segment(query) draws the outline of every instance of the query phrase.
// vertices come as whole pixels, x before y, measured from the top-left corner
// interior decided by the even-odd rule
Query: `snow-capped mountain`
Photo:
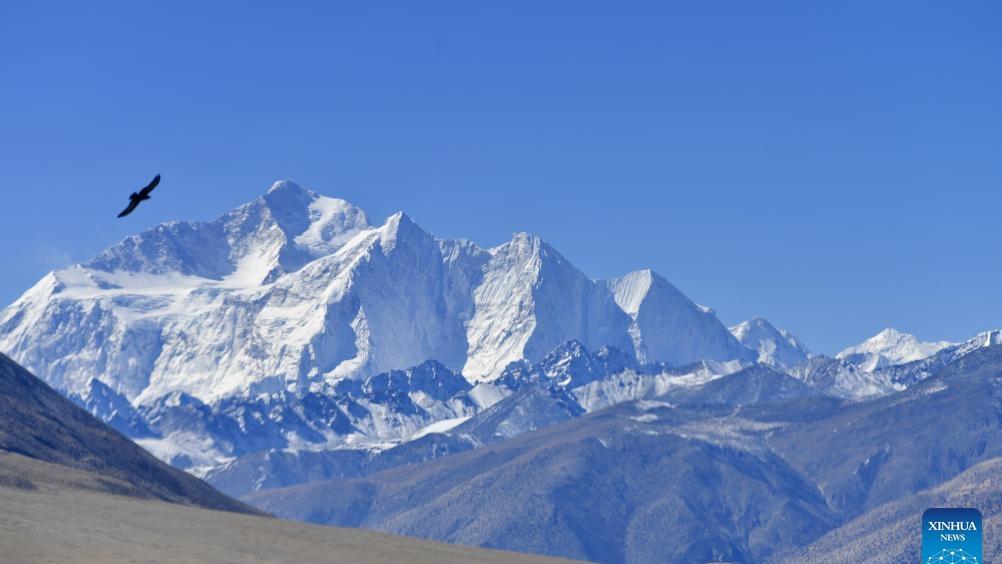
[[[607,346],[593,354],[575,340],[550,351],[539,363],[512,362],[496,380],[474,384],[434,360],[408,369],[383,373],[362,379],[342,379],[334,384],[321,384],[305,392],[285,391],[254,396],[231,396],[209,403],[177,390],[134,408],[126,399],[94,380],[86,396],[70,396],[96,415],[116,425],[150,451],[173,465],[200,473],[243,459],[261,463],[257,454],[264,451],[335,452],[377,452],[431,435],[465,428],[499,410],[507,414],[503,432],[511,436],[553,421],[631,400],[650,399],[699,388],[750,366],[746,361],[705,361],[674,369],[661,364],[639,365],[627,354]],[[553,413],[551,400],[565,398],[559,410]],[[327,465],[327,457],[312,457],[311,464]],[[482,440],[463,445],[463,449],[484,444]]]
[[[836,358],[847,360],[855,363],[868,371],[895,365],[904,364],[926,358],[954,344],[946,341],[936,342],[923,342],[913,335],[901,332],[889,327],[859,344],[845,349],[837,354]]]
[[[329,405],[321,419],[309,414],[318,410],[297,408],[293,397],[264,406],[226,400],[214,408],[221,417],[233,421],[260,421],[266,413],[276,422],[265,421],[268,427],[252,426],[250,436],[282,438],[274,431],[282,429],[295,440],[250,444],[247,437],[218,431],[237,428],[236,424],[217,425],[197,434],[213,437],[214,445],[238,445],[226,451],[232,456],[202,456],[199,470],[216,486],[235,496],[267,488],[269,484],[291,485],[322,478],[358,476],[382,469],[416,463],[478,448],[591,412],[633,400],[665,400],[673,403],[732,406],[779,401],[820,393],[799,380],[765,366],[739,361],[703,361],[675,369],[659,363],[638,365],[629,355],[609,346],[591,354],[580,342],[572,341],[555,348],[538,363],[512,362],[496,380],[471,385],[439,364],[430,362],[401,373],[377,376],[362,382],[347,380],[325,390],[322,398],[312,392],[298,403]],[[341,411],[350,425],[322,437],[303,431],[303,421],[316,430],[330,427],[331,411]],[[392,395],[368,381],[396,381]],[[423,390],[440,389],[431,402]],[[234,418],[234,407],[240,407],[246,414]],[[145,439],[143,443],[156,452],[156,443]],[[199,420],[205,417],[179,417],[180,421]],[[413,407],[424,397],[421,410]],[[167,459],[187,462],[176,455]],[[197,445],[188,446],[197,455]],[[151,426],[162,429],[155,420]]]
[[[623,277],[604,281],[619,307],[630,316],[629,334],[639,362],[662,361],[678,366],[702,360],[754,360],[755,356],[737,341],[717,319],[712,309],[695,304],[664,278],[648,269],[630,273]]]
[[[209,404],[182,392],[173,392],[141,405],[138,411],[155,436],[136,438],[138,442],[161,458],[177,466],[201,471],[240,456],[270,449],[289,449],[311,451],[334,449],[378,450],[416,437],[437,425],[444,430],[447,423],[457,424],[487,407],[483,393],[460,376],[434,360],[405,370],[388,372],[360,380],[343,379],[333,385],[322,385],[305,392],[285,391],[251,397],[231,396]],[[491,403],[511,392],[502,389],[497,395],[486,395]]]
[[[967,464],[999,455],[998,367],[1002,365],[1002,331],[986,332],[960,344],[926,343],[890,329],[832,358],[813,354],[795,336],[758,317],[726,329],[710,309],[696,304],[660,275],[646,269],[608,280],[591,280],[543,240],[523,232],[493,249],[432,236],[401,212],[374,226],[356,206],[279,181],[263,196],[211,222],[173,222],[125,239],[86,263],[50,273],[0,314],[0,346],[86,410],[134,439],[157,457],[206,477],[225,491],[272,503],[285,514],[321,520],[343,519],[446,540],[495,543],[487,529],[456,527],[484,516],[502,530],[549,531],[537,541],[557,540],[553,553],[607,560],[607,553],[567,551],[561,538],[583,543],[609,529],[636,526],[636,543],[676,541],[649,531],[676,530],[680,506],[711,526],[684,531],[694,558],[754,560],[781,544],[800,545],[847,518],[954,474]],[[960,447],[921,434],[931,428],[920,415],[938,409],[943,400],[955,412],[974,404],[973,419],[951,419]],[[707,475],[735,493],[725,507],[704,495]],[[535,504],[541,492],[557,509],[523,503],[506,506],[513,490]],[[584,527],[547,518],[555,512],[594,518]],[[329,479],[353,480],[287,491],[265,490]],[[650,561],[663,561],[666,547],[644,548]],[[947,465],[922,464],[938,446]],[[432,501],[450,510],[422,514]],[[803,529],[783,540],[792,521]]]
[[[473,292],[474,311],[467,328],[468,358],[462,371],[469,379],[486,380],[498,375],[511,362],[525,358],[535,361],[564,342],[574,339],[594,348],[609,344],[628,351],[632,346],[628,334],[629,319],[602,285],[590,280],[550,246],[535,236],[519,232],[511,241],[489,251],[490,258],[484,266],[482,279]]]
[[[835,359],[821,355],[813,356],[806,362],[792,368],[788,372],[825,393],[839,397],[858,400],[903,391],[934,374],[939,370],[982,349],[1002,346],[1002,331],[994,330],[981,333],[966,341],[940,349],[928,356],[922,357],[924,351],[921,342],[916,348],[910,345],[909,335],[905,335],[903,351],[910,351],[897,356],[892,350],[884,349],[890,356],[880,353],[856,353],[844,355]],[[889,329],[885,332],[891,341],[897,341],[895,335],[902,335]],[[900,362],[908,354],[920,357],[916,360]],[[938,347],[941,343],[923,345]]]
[[[760,317],[755,317],[728,329],[742,345],[758,353],[758,362],[786,369],[799,365],[808,360],[812,355],[808,348],[795,336],[788,331],[777,328],[768,321]]]
[[[970,355],[982,352],[986,349],[990,349],[993,353],[998,351],[998,347],[1002,346],[1002,330],[992,330],[982,332],[970,339],[943,349],[929,357],[903,364],[895,365],[876,371],[884,375],[900,389],[906,388],[927,378],[947,366],[963,360]]]
[[[738,406],[808,398],[839,403],[828,395],[855,401],[900,392],[976,351],[1002,344],[1002,333],[992,332],[913,361],[931,345],[890,337],[837,360],[812,354],[795,336],[757,318],[727,330],[709,308],[695,304],[664,278],[647,269],[609,280],[591,280],[540,238],[522,232],[494,249],[432,236],[401,212],[375,226],[353,205],[279,181],[266,194],[212,222],[172,222],[123,240],[91,261],[50,273],[0,314],[0,347],[83,407],[125,433],[163,460],[206,476],[229,491],[244,492],[323,478],[348,477],[470,450],[626,402],[655,400],[678,406]],[[865,353],[886,359],[871,365]]]
[[[473,382],[496,379],[509,363],[525,359],[534,363],[565,341],[576,340],[593,350],[612,345],[643,361],[661,361],[680,364],[702,359],[751,359],[755,355],[737,342],[709,309],[695,305],[664,279],[646,270],[604,283],[589,279],[538,237],[519,233],[509,242],[488,250],[467,242],[434,238],[403,213],[394,214],[378,227],[370,225],[365,213],[343,200],[325,197],[283,180],[255,200],[211,222],[171,222],[126,239],[86,263],[50,273],[0,314],[0,347],[56,388],[83,397],[94,378],[138,407],[177,392],[210,404],[228,397],[299,393],[346,378],[358,379],[435,360]]]

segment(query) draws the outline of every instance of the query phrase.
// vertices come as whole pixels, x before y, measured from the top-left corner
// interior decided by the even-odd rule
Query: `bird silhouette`
[[[134,192],[129,196],[130,200],[129,204],[117,217],[121,218],[129,214],[137,208],[140,202],[150,199],[150,194],[155,187],[160,183],[160,175],[158,174],[149,184],[138,192]]]

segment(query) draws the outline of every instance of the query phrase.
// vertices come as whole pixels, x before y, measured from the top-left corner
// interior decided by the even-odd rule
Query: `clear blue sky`
[[[274,179],[289,178],[315,190],[355,202],[377,220],[402,208],[431,233],[495,245],[519,230],[540,234],[591,277],[608,277],[651,266],[730,324],[758,313],[795,332],[814,350],[832,353],[889,325],[928,339],[963,339],[982,329],[1002,326],[1002,2],[744,2],[572,2],[275,2],[268,6],[242,2],[0,2],[0,249],[3,255],[0,302],[9,303],[48,270],[86,259],[126,235],[170,219],[210,219],[262,193]],[[114,218],[132,191],[158,171],[165,178],[153,201],[125,220]]]

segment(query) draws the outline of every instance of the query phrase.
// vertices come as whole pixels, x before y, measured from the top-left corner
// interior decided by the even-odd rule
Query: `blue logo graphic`
[[[982,540],[982,515],[977,509],[967,508],[932,508],[925,511],[922,520],[922,564],[979,564],[983,563]]]

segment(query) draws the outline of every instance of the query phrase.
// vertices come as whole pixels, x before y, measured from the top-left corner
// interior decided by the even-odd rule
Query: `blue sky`
[[[963,339],[982,329],[1002,326],[999,214],[1002,209],[1002,8],[999,2],[598,2],[576,0],[539,2],[107,3],[0,2],[0,249],[4,257],[0,302],[9,303],[48,270],[86,259],[126,235],[171,219],[210,219],[264,192],[273,180],[286,178],[359,205],[375,219],[403,209],[431,233],[495,245],[519,230],[540,234],[589,276],[608,277],[651,266],[730,324],[758,314],[794,331],[814,350],[832,353],[889,325],[928,339]],[[152,202],[124,220],[114,218],[130,193],[159,171],[164,179]]]

